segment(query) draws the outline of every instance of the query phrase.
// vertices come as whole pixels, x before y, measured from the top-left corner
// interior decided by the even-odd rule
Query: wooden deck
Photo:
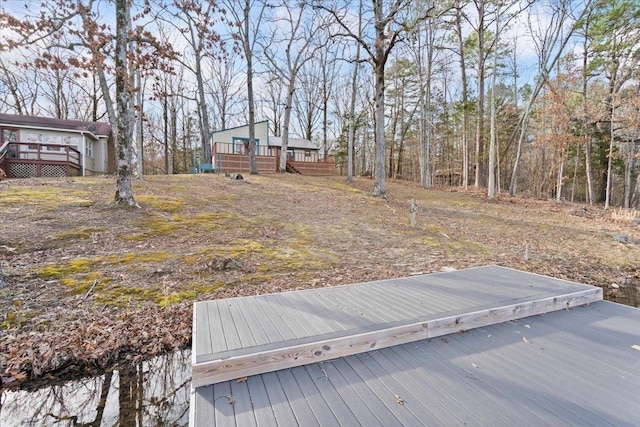
[[[252,376],[240,381],[228,381],[194,389],[191,397],[190,426],[220,427],[287,426],[431,426],[605,426],[640,426],[640,310],[607,301],[598,301],[589,305],[484,327],[457,334],[400,345],[366,353]]]
[[[496,266],[488,266],[456,271],[336,287],[200,302],[194,305],[192,386],[196,388],[227,381],[376,350],[586,304],[602,299],[602,289]]]

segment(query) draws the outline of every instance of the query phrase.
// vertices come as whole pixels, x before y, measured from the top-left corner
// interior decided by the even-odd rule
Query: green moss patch
[[[38,209],[45,210],[58,210],[61,205],[74,205],[82,207],[92,206],[95,202],[89,198],[90,193],[82,190],[73,190],[55,186],[24,187],[16,186],[11,186],[7,191],[0,193],[0,205],[27,205],[38,206]]]
[[[49,237],[48,240],[53,241],[79,240],[84,239],[88,239],[91,235],[93,233],[104,231],[103,229],[95,227],[79,227],[81,228],[67,230],[65,231]]]
[[[38,272],[38,276],[43,279],[60,279],[69,275],[88,272],[92,265],[92,261],[85,258],[78,258],[62,264],[54,264],[44,267]]]
[[[182,208],[184,203],[183,200],[177,198],[154,196],[156,195],[137,195],[135,200],[143,205],[148,206],[156,210],[169,213],[174,213],[179,212]]]

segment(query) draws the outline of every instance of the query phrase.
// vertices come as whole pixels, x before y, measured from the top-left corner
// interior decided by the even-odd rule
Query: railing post
[[[36,177],[41,177],[41,163],[42,159],[41,152],[42,145],[38,143],[37,148],[37,155],[35,163],[36,169]]]

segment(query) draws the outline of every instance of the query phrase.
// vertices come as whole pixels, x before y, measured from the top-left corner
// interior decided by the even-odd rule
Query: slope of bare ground
[[[487,199],[483,195],[460,191],[426,190],[407,183],[388,182],[388,201],[370,196],[372,181],[362,178],[347,186],[342,178],[313,178],[297,175],[245,176],[245,180],[231,180],[215,175],[150,176],[134,183],[134,193],[142,209],[125,209],[110,205],[115,186],[113,178],[33,179],[0,182],[0,266],[7,285],[0,289],[0,376],[6,388],[28,379],[88,371],[190,345],[192,301],[358,282],[488,264],[496,264],[602,286],[612,296],[631,283],[637,283],[640,272],[640,227],[633,224],[633,215],[570,204],[514,198]],[[418,202],[417,227],[411,228],[409,208],[412,197]]]

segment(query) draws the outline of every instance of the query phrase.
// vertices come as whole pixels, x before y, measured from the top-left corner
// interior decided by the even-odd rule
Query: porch
[[[288,150],[287,171],[312,176],[333,176],[335,172],[335,165],[332,156],[325,161],[320,157],[317,151],[292,148]],[[213,146],[213,161],[214,169],[221,173],[249,173],[249,159],[248,148],[245,144],[215,142]],[[259,144],[256,148],[256,160],[259,174],[278,172],[279,157],[281,151],[280,147],[268,147]]]
[[[82,176],[82,153],[73,146],[62,144],[14,142],[6,142],[0,148],[0,166],[5,172],[8,178],[51,177]]]

